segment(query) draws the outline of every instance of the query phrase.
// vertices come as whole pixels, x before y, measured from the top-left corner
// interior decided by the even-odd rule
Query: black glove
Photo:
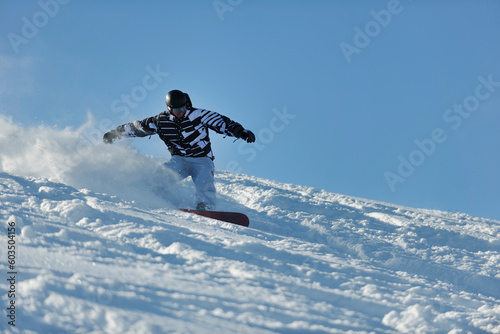
[[[254,134],[249,130],[243,130],[240,135],[240,138],[244,140],[248,143],[252,143],[255,142],[256,139]]]
[[[111,130],[104,134],[103,139],[104,143],[108,144],[112,144],[115,139],[119,137],[116,130]]]
[[[237,124],[232,131],[233,135],[237,138],[241,138],[241,135],[244,130],[244,129],[241,125]]]

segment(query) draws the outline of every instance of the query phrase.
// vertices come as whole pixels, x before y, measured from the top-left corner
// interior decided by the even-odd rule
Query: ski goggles
[[[182,105],[184,106],[174,108],[170,106],[168,108],[169,112],[170,112],[175,115],[178,115],[182,113],[187,111],[187,105]]]

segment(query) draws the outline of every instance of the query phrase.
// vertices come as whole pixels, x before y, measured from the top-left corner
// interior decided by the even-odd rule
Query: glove
[[[255,142],[256,139],[254,134],[249,130],[243,130],[240,135],[240,138],[244,140],[248,143],[252,143]]]
[[[116,131],[117,130],[111,130],[104,134],[103,138],[103,142],[107,144],[112,144],[115,139],[119,137]]]
[[[244,130],[244,129],[241,125],[237,124],[239,125],[236,125],[232,131],[233,135],[237,138],[241,138],[241,135]]]

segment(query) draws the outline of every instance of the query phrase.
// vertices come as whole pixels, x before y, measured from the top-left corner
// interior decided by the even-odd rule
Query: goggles
[[[183,106],[175,108],[168,106],[168,109],[172,114],[177,115],[181,114],[182,112],[186,112],[187,110],[187,105],[183,105]]]

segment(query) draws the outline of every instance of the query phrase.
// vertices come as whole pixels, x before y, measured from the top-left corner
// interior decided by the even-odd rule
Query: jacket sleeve
[[[230,136],[235,137],[235,132],[237,133],[238,129],[243,129],[243,127],[238,123],[223,115],[221,115],[216,112],[211,111],[207,110],[201,110],[201,122],[210,128],[218,133],[223,134]]]
[[[121,137],[144,137],[152,135],[157,133],[157,116],[153,116],[155,117],[150,117],[145,119],[141,121],[137,120],[131,123],[127,123],[119,126],[116,128],[117,134]]]

